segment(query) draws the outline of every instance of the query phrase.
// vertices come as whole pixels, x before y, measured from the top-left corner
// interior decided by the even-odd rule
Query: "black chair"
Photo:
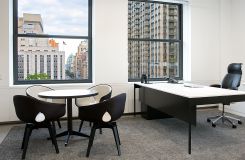
[[[26,90],[26,95],[37,99],[39,100],[46,101],[48,100],[46,98],[42,98],[38,96],[38,93],[46,91],[48,91],[55,90],[51,88],[46,86],[40,85],[33,85],[29,87]],[[52,99],[53,104],[54,103],[57,103],[66,104],[66,103],[65,99]],[[61,124],[59,119],[55,120],[57,121],[59,128],[61,128]]]
[[[222,83],[221,85],[217,84],[214,84],[210,86],[213,87],[224,88],[227,89],[238,90],[238,88],[240,85],[242,73],[242,68],[241,70],[242,64],[240,63],[230,63],[228,67],[228,72],[223,79]],[[216,127],[216,122],[221,119],[223,123],[226,121],[230,123],[230,125],[231,123],[233,128],[236,128],[236,124],[231,120],[233,120],[237,121],[238,124],[242,124],[241,120],[230,116],[225,115],[224,106],[225,105],[230,105],[228,104],[222,104],[222,111],[221,115],[219,115],[212,117],[207,118],[207,121],[211,123],[213,127]],[[212,120],[213,119],[215,120]]]
[[[93,122],[93,127],[92,125],[89,141],[87,150],[86,157],[89,157],[90,152],[93,142],[96,130],[97,129],[105,128],[109,128],[112,129],[118,152],[119,157],[121,154],[120,147],[119,145],[121,144],[118,132],[117,125],[115,121],[121,117],[124,111],[126,98],[126,93],[122,93],[122,94],[116,96],[112,98],[96,104],[85,107],[79,107],[79,118],[82,120]],[[105,121],[106,118],[109,121]],[[109,117],[104,117],[107,115]]]
[[[48,128],[51,139],[53,144],[55,145],[56,153],[59,153],[59,151],[56,139],[56,133],[54,123],[50,123],[57,119],[65,115],[65,104],[50,103],[48,102],[42,101],[32,97],[21,95],[15,95],[13,98],[16,114],[18,118],[22,121],[26,123],[23,139],[21,149],[23,149],[22,158],[23,159],[25,159],[26,152],[28,146],[29,138],[31,135],[33,129],[44,128]],[[40,112],[44,114],[45,118],[44,121],[40,122],[36,122],[35,118],[36,118],[37,114],[40,113]]]
[[[98,94],[96,96],[83,98],[76,98],[75,100],[75,104],[79,107],[85,107],[101,102],[106,100],[110,98],[111,98],[112,91],[112,87],[110,85],[106,84],[100,84],[93,86],[88,89],[90,90],[94,90],[98,92]],[[79,128],[79,132],[81,132],[81,130],[84,120],[81,119],[81,122]],[[90,121],[90,125],[91,127],[91,123]],[[101,129],[100,132],[101,133],[102,133]]]

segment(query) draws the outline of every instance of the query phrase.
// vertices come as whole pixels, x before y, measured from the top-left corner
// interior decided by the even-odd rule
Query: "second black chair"
[[[119,145],[121,144],[118,132],[116,120],[120,118],[122,115],[124,111],[126,98],[126,93],[122,93],[122,94],[116,96],[112,98],[96,104],[84,107],[79,107],[79,118],[82,120],[93,122],[93,127],[92,125],[88,146],[86,156],[89,157],[90,152],[94,139],[96,129],[107,128],[108,128],[112,129],[118,152],[118,155],[121,155],[120,147]]]
[[[85,107],[96,104],[97,103],[104,101],[110,98],[111,98],[112,92],[112,87],[110,85],[106,84],[100,84],[93,86],[88,89],[90,90],[94,90],[99,93],[98,94],[98,95],[92,97],[78,98],[75,99],[75,103],[79,108],[81,107]],[[79,132],[81,132],[81,130],[84,120],[81,119],[81,122],[79,126]],[[102,133],[102,130],[100,130],[100,133]],[[90,124],[91,126],[91,121]]]

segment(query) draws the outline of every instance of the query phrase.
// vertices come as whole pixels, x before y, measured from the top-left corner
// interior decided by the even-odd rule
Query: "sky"
[[[63,35],[84,36],[88,36],[88,0],[18,0],[18,17],[22,17],[24,12],[25,13],[41,14],[45,34],[58,35]],[[66,53],[66,58],[71,53],[75,53],[79,44],[81,40],[61,39],[56,39],[60,45],[60,50],[64,50]],[[63,44],[63,40],[64,41],[66,45]]]

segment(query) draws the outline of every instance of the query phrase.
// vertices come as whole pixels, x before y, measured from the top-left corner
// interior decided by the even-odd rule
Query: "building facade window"
[[[33,84],[42,83],[46,84],[51,83],[88,83],[92,82],[92,0],[79,0],[67,1],[63,0],[57,1],[49,1],[49,2],[37,0],[30,1],[26,4],[26,0],[14,0],[13,16],[14,14],[13,23],[13,31],[14,35],[13,40],[14,59],[13,60],[13,70],[14,84]]]
[[[183,79],[183,37],[182,30],[183,26],[182,19],[183,15],[182,10],[182,4],[161,2],[159,1],[147,1],[129,0],[128,5],[128,69],[129,81],[139,81],[142,74],[146,74],[150,80],[162,80],[166,77],[169,77],[179,79]]]

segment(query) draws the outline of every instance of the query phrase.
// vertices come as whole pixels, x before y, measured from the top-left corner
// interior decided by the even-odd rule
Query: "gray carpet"
[[[118,128],[122,144],[121,147],[122,156],[118,157],[112,131],[104,128],[102,136],[97,132],[90,154],[90,158],[85,158],[86,151],[88,142],[88,138],[72,137],[67,147],[64,146],[64,138],[59,138],[58,142],[60,153],[56,154],[51,142],[46,140],[48,133],[47,129],[43,129],[35,130],[32,134],[26,156],[26,160],[82,160],[95,159],[112,160],[116,159],[123,160],[127,159],[130,160],[200,160],[245,160],[245,125],[239,125],[237,129],[233,129],[227,125],[221,124],[214,128],[211,127],[209,123],[206,122],[206,117],[215,114],[216,112],[208,110],[209,111],[198,111],[197,117],[198,117],[197,127],[193,127],[192,132],[192,153],[190,156],[187,151],[188,139],[188,125],[181,121],[175,119],[155,120],[145,120],[138,116],[136,118],[132,116],[123,116],[118,122]],[[23,134],[24,126],[20,126],[16,127],[13,127],[5,139],[0,145],[0,160],[14,160],[21,159],[22,152],[20,148]],[[89,134],[90,128],[86,122],[83,132]],[[78,128],[79,121],[74,121],[74,128]],[[62,127],[66,129],[66,123],[63,121]],[[57,129],[58,134],[63,129]],[[245,122],[243,117],[243,122]]]

